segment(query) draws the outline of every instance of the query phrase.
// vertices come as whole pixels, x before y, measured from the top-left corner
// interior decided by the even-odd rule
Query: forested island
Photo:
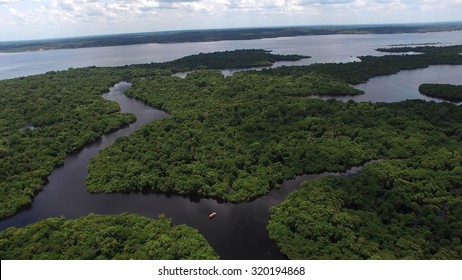
[[[300,26],[256,28],[219,29],[201,30],[188,30],[161,32],[155,32],[90,36],[71,38],[63,38],[27,41],[5,42],[0,42],[0,52],[11,52],[40,51],[54,49],[64,49],[97,47],[155,43],[209,42],[212,41],[235,40],[246,40],[268,38],[320,35],[345,34],[382,34],[415,33],[434,32],[462,30],[462,22],[446,22],[448,23],[408,24],[368,25],[342,25],[320,26]]]
[[[462,102],[462,85],[439,84],[423,84],[419,86],[419,92],[425,95],[432,97],[438,98],[449,101],[454,102]]]
[[[271,210],[272,214],[268,227],[270,236],[290,259],[459,259],[462,255],[462,226],[461,222],[462,212],[462,151],[460,141],[440,148],[433,148],[429,153],[400,160],[391,160],[367,165],[361,175],[352,179],[329,178],[304,183],[300,190],[295,191],[281,204]]]
[[[101,99],[100,95],[116,82],[125,81],[134,84],[126,94],[170,113],[168,118],[144,126],[128,137],[120,138],[90,162],[87,189],[92,192],[127,192],[138,191],[192,194],[238,203],[264,195],[283,181],[299,174],[342,171],[378,158],[385,161],[367,166],[363,174],[353,179],[326,179],[308,183],[273,210],[268,230],[271,237],[289,258],[335,259],[460,258],[461,217],[461,172],[462,110],[454,104],[419,101],[407,101],[396,103],[359,103],[316,99],[311,96],[355,95],[363,93],[350,86],[376,76],[441,64],[462,65],[462,46],[447,47],[429,47],[419,55],[361,57],[361,62],[321,64],[240,72],[225,78],[218,68],[230,66],[268,65],[277,60],[296,60],[302,56],[278,56],[262,50],[246,50],[190,56],[173,62],[117,67],[92,67],[0,81],[1,115],[0,164],[1,218],[9,216],[30,203],[52,169],[62,163],[65,156],[106,133],[134,121],[134,115],[118,113],[118,104]],[[7,229],[0,234],[1,251],[12,251],[4,258],[131,258],[128,252],[115,250],[113,254],[87,251],[80,255],[59,245],[56,249],[67,253],[58,256],[49,237],[68,231],[68,226],[80,227],[84,230],[106,225],[122,223],[118,219],[130,221],[139,219],[131,216],[111,218],[90,216],[73,222],[62,219],[45,220],[22,229]],[[112,237],[128,251],[132,250],[129,239],[137,239],[122,229],[122,240]],[[188,258],[188,254],[174,254],[169,252],[157,258]],[[184,78],[171,76],[178,71],[193,71]],[[42,240],[38,249],[23,239]],[[25,237],[13,244],[7,242],[15,236]],[[162,220],[154,228],[170,224]],[[215,258],[209,250],[203,258]],[[132,258],[149,258],[147,253]],[[325,201],[329,207],[319,205],[317,201]],[[288,219],[289,214],[300,220]]]
[[[201,54],[187,56],[170,62],[160,63],[152,63],[148,65],[137,65],[141,67],[157,67],[163,69],[167,69],[173,73],[191,71],[201,69],[234,69],[260,67],[270,66],[279,61],[297,61],[306,58],[310,58],[309,56],[293,55],[285,55],[273,54],[269,51],[258,49],[248,49],[246,50],[239,50],[208,53],[199,53]]]
[[[204,238],[197,230],[183,225],[173,226],[170,220],[164,217],[155,220],[131,214],[111,215],[97,215],[92,214],[75,220],[67,220],[63,218],[49,218],[22,228],[10,228],[0,232],[0,259],[4,260],[15,259],[79,260],[112,259],[172,260],[185,259],[195,260],[206,259],[218,259],[217,255]]]

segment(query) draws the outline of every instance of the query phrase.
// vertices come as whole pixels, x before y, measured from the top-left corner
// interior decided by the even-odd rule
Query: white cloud
[[[18,2],[21,0],[0,0],[0,5],[3,4],[9,4]]]
[[[338,4],[343,4],[355,2],[354,0],[300,0],[299,4],[302,5],[321,5]]]
[[[4,26],[0,31],[0,41],[12,37],[53,37],[95,34],[184,29],[280,25],[319,24],[386,23],[397,22],[428,21],[462,20],[462,0],[378,0],[374,1],[362,0],[99,0],[0,0],[0,17]]]

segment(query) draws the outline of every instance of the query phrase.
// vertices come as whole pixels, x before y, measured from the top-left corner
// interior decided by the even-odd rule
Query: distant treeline
[[[462,30],[462,22],[456,22],[454,23],[416,24],[388,25],[356,25],[334,26],[310,26],[288,27],[254,28],[230,29],[196,30],[123,34],[54,39],[27,41],[8,42],[0,43],[0,52],[15,52],[44,50],[113,46],[152,43],[166,43],[199,42],[230,40],[246,40],[266,38],[287,37],[314,35],[347,34],[380,34],[413,33],[432,32],[458,30]]]

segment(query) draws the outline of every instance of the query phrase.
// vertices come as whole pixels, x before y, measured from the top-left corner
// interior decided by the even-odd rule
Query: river
[[[21,227],[46,218],[62,216],[72,219],[84,216],[90,213],[106,214],[133,213],[155,218],[160,214],[164,214],[173,220],[174,224],[185,224],[199,230],[223,259],[285,259],[268,236],[266,229],[269,217],[269,208],[283,201],[289,193],[300,185],[302,181],[316,179],[327,175],[346,176],[353,176],[361,171],[362,167],[355,167],[344,173],[326,173],[314,175],[304,175],[284,182],[281,187],[272,191],[267,195],[250,202],[238,204],[222,203],[212,199],[206,199],[195,196],[186,197],[173,194],[137,193],[90,194],[85,189],[85,181],[88,174],[87,167],[91,158],[96,156],[99,151],[112,144],[117,138],[128,135],[142,125],[155,120],[161,120],[168,115],[164,112],[150,107],[139,101],[125,96],[123,92],[129,88],[132,84],[121,82],[110,89],[109,93],[104,94],[103,98],[118,102],[122,112],[129,112],[135,114],[137,118],[136,122],[114,132],[105,135],[99,140],[68,156],[65,160],[64,165],[56,168],[48,178],[48,182],[35,198],[33,203],[10,218],[0,221],[0,231],[11,226]],[[212,210],[218,213],[216,219],[210,220],[208,215]]]

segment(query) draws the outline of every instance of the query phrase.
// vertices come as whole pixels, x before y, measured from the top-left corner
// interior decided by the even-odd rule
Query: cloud
[[[462,8],[462,0],[377,0],[373,1],[365,0],[39,0],[0,0],[0,16],[4,28],[0,28],[0,39],[28,34],[38,37],[49,36],[53,37],[95,34],[186,29],[261,26],[327,24],[384,23],[420,21],[440,21],[461,20]]]
[[[325,5],[338,4],[342,4],[353,3],[356,1],[354,0],[302,0],[298,3],[301,5]]]
[[[67,11],[74,11],[74,7],[72,3],[65,1],[60,1],[58,5],[64,10]]]
[[[21,0],[0,0],[0,5],[5,4],[9,4],[18,2]]]
[[[156,2],[165,3],[182,3],[195,2],[199,2],[202,0],[159,0]]]

